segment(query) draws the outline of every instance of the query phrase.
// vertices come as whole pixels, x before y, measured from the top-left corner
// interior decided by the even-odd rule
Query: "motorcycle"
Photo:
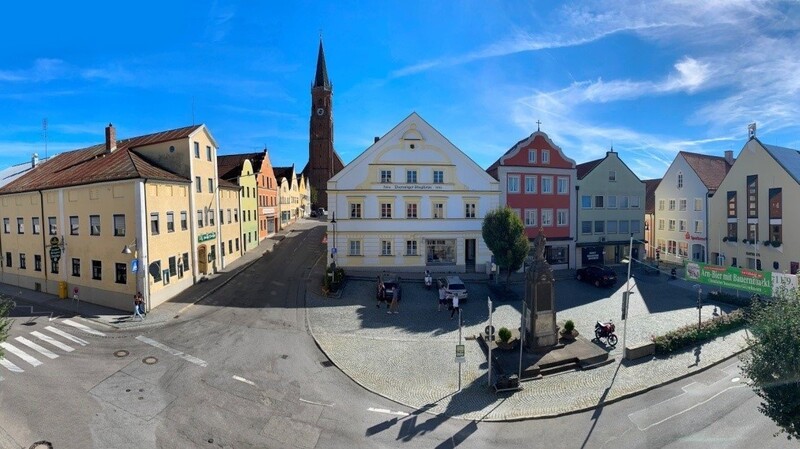
[[[432,277],[429,271],[427,270],[426,269],[425,274],[424,281],[426,289],[430,289],[432,285]]]
[[[612,346],[616,346],[618,341],[618,337],[614,334],[615,326],[613,322],[604,323],[597,320],[595,327],[595,338],[597,341],[601,341],[601,339],[605,339],[607,345]]]

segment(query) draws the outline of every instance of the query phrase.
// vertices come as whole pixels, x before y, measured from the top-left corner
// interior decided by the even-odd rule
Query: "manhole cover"
[[[144,363],[150,365],[156,364],[158,361],[159,360],[155,357],[150,356],[145,358],[141,361]]]
[[[50,442],[46,441],[39,441],[34,443],[28,448],[31,449],[44,449],[46,448],[53,449],[53,446]]]
[[[334,366],[333,362],[329,361],[323,361],[319,363],[324,367],[330,367]]]
[[[119,358],[128,356],[129,355],[129,351],[125,350],[118,350],[114,352],[114,356]]]

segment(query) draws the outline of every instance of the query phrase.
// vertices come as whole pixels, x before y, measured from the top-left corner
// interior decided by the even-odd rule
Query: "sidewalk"
[[[183,309],[202,300],[223,286],[238,274],[274,248],[292,229],[282,231],[260,242],[258,246],[226,266],[224,270],[213,274],[205,275],[205,279],[190,287],[165,303],[149,311],[144,320],[132,320],[132,313],[85,302],[76,302],[72,299],[60,299],[54,295],[21,288],[7,284],[0,284],[0,296],[12,299],[22,306],[33,306],[32,312],[56,311],[67,314],[74,314],[86,319],[117,329],[140,328],[163,324],[175,318]],[[131,310],[133,301],[131,298]]]

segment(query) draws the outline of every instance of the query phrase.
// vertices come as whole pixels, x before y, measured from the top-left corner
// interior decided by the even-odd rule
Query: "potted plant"
[[[573,320],[567,320],[564,324],[563,328],[561,330],[561,337],[565,339],[574,340],[577,334],[577,331],[575,331],[575,326]]]
[[[498,343],[498,348],[505,349],[509,349],[512,347],[509,343],[512,334],[509,329],[505,327],[501,327],[498,331],[498,336],[500,340]]]
[[[772,246],[776,248],[780,247],[782,244],[783,243],[779,240],[775,240],[771,241]]]
[[[768,247],[766,246],[771,246],[772,242],[773,241],[768,240],[766,240],[762,242],[763,246]]]

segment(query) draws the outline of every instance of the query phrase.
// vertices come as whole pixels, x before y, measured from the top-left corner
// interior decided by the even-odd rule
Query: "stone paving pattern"
[[[592,408],[654,387],[704,369],[731,357],[744,349],[747,331],[743,330],[715,340],[668,357],[621,363],[623,327],[620,320],[622,293],[625,289],[624,274],[622,282],[609,289],[601,289],[570,279],[556,281],[557,323],[572,319],[581,334],[591,339],[595,321],[613,319],[621,342],[608,353],[616,362],[593,370],[568,372],[522,383],[523,391],[496,394],[487,387],[487,359],[475,340],[464,341],[466,362],[462,367],[462,390],[458,392],[458,366],[455,362],[455,346],[458,341],[457,319],[451,320],[449,311],[438,311],[436,289],[425,290],[421,275],[407,275],[402,283],[404,291],[399,314],[388,315],[386,307],[376,308],[374,281],[348,279],[340,298],[322,298],[310,287],[307,298],[309,326],[318,344],[338,367],[360,385],[378,394],[413,408],[428,408],[428,412],[472,420],[497,421],[558,415]],[[666,277],[643,276],[633,280],[627,335],[628,345],[650,341],[651,335],[660,335],[683,325],[697,323],[696,290],[683,280],[669,281]],[[462,307],[464,337],[477,335],[488,323],[487,297],[490,293],[485,274],[462,275],[471,297]],[[494,301],[494,327],[519,327],[520,302]],[[714,313],[714,304],[704,304],[702,315],[705,321]],[[525,287],[517,276],[511,286],[521,297]],[[730,306],[715,304],[722,313],[730,312]]]

